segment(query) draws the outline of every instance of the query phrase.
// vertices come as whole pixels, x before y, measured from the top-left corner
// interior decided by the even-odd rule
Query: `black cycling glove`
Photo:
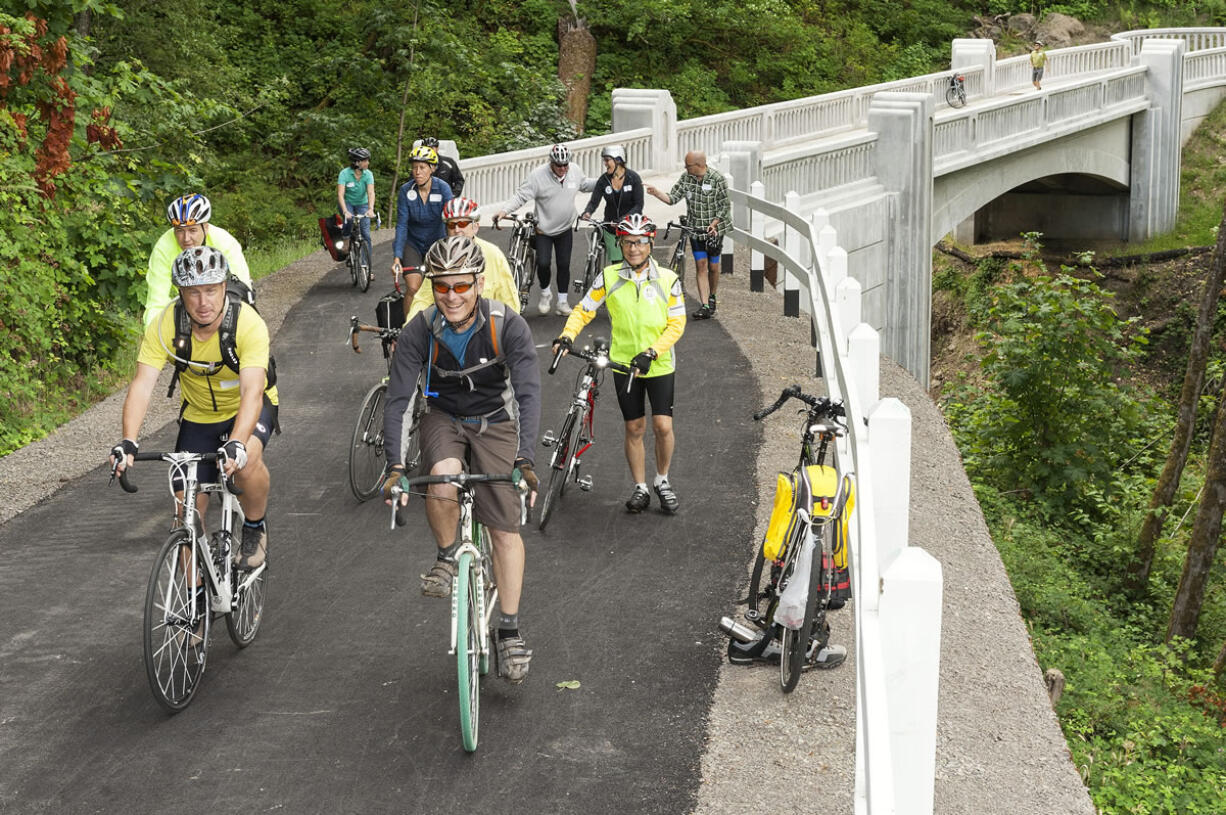
[[[640,374],[645,376],[649,371],[652,363],[657,357],[655,350],[650,348],[631,359],[631,365],[639,370]]]

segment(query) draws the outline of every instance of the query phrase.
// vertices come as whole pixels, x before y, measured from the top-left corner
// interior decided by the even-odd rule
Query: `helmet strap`
[[[458,321],[451,321],[444,319],[452,330],[458,333],[462,331],[461,327],[466,325],[475,317],[481,298],[478,296],[474,301],[473,308],[465,317]]]

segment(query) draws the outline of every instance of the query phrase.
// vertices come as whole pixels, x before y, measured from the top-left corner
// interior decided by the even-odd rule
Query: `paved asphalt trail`
[[[150,696],[140,654],[141,611],[148,573],[171,512],[162,464],[143,464],[134,473],[142,491],[133,497],[108,484],[102,467],[0,528],[0,812],[161,813],[186,808],[196,812],[377,813],[388,812],[683,813],[694,805],[707,713],[725,641],[715,626],[742,578],[754,518],[743,499],[752,498],[758,428],[744,419],[758,407],[750,366],[714,321],[690,325],[679,347],[674,483],[683,502],[680,515],[628,514],[622,506],[630,487],[611,378],[597,409],[597,444],[584,462],[596,485],[592,492],[568,491],[546,536],[530,527],[522,629],[536,653],[528,682],[514,688],[491,676],[483,684],[479,751],[465,755],[459,740],[454,658],[446,655],[447,604],[420,596],[417,578],[434,554],[419,502],[406,528],[390,533],[382,504],[357,505],[348,488],[346,462],[352,423],[364,392],[384,371],[376,342],[357,357],[343,342],[351,312],[371,321],[377,295],[387,288],[388,244],[376,253],[380,278],[366,295],[353,290],[342,266],[327,274],[291,313],[276,341],[284,430],[267,452],[275,486],[270,510],[271,568],[266,618],[255,644],[240,653],[216,620],[204,684],[188,711],[168,718]],[[542,431],[559,423],[579,362],[566,359],[555,377],[544,376]],[[538,344],[553,339],[564,318],[534,315],[529,318]],[[141,440],[145,451],[173,444],[169,429]],[[603,316],[584,336],[608,332]],[[555,688],[562,680],[579,680],[576,691]]]

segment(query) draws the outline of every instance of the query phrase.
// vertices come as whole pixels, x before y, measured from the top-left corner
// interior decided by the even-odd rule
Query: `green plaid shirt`
[[[725,177],[715,169],[709,167],[701,179],[687,172],[675,183],[669,193],[670,203],[675,204],[682,200],[687,201],[687,223],[694,227],[705,229],[714,219],[718,218],[717,235],[724,236],[731,227],[730,204]]]

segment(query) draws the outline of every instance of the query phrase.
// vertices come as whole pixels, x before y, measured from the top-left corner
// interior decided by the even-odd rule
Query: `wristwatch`
[[[653,348],[649,347],[645,353],[649,355],[649,356],[653,361],[657,360],[659,355],[657,351]]]

